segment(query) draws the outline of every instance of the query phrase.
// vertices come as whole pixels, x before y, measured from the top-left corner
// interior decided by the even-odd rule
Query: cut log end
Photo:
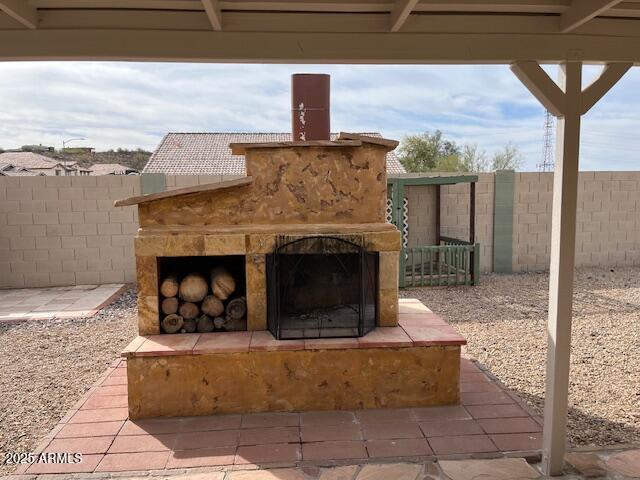
[[[165,297],[175,297],[178,293],[179,287],[179,283],[175,275],[168,275],[162,282],[160,288],[160,293]]]
[[[205,315],[201,315],[197,320],[197,332],[202,333],[206,333],[214,331],[214,322],[209,316]]]
[[[247,312],[246,299],[243,297],[239,297],[233,299],[229,301],[226,307],[226,316],[232,319],[236,320],[241,319],[245,317]]]
[[[183,317],[176,314],[168,315],[162,320],[161,325],[164,332],[170,334],[179,332],[182,327],[183,327],[184,323]]]
[[[212,317],[216,317],[222,314],[225,309],[223,304],[221,300],[213,295],[207,295],[203,300],[201,308],[203,313],[208,315]]]
[[[208,290],[208,286],[206,280],[200,274],[189,274],[180,282],[179,291],[179,295],[181,299],[187,302],[201,302],[207,294]]]
[[[183,329],[185,333],[192,333],[196,332],[197,328],[197,320],[194,318],[190,319],[185,319]]]
[[[221,300],[225,300],[235,291],[236,285],[234,278],[230,273],[223,268],[214,268],[211,273],[211,289],[214,295]]]
[[[198,306],[194,303],[190,302],[185,302],[180,305],[179,309],[179,313],[185,320],[189,320],[194,319],[198,317],[200,313]]]
[[[171,298],[166,298],[162,301],[161,305],[161,309],[162,311],[165,315],[174,314],[178,311],[178,299],[175,297],[169,297]]]

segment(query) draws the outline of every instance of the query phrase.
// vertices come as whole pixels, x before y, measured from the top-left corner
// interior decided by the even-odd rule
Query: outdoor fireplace
[[[129,418],[277,411],[406,407],[449,404],[457,402],[460,346],[465,341],[438,324],[426,307],[416,304],[405,305],[405,325],[400,327],[398,294],[400,231],[386,220],[387,187],[386,155],[398,142],[371,136],[342,133],[334,140],[328,139],[328,80],[299,75],[294,80],[294,122],[295,142],[230,144],[233,155],[244,155],[247,177],[134,197],[116,203],[138,206],[140,228],[135,240],[139,335],[123,353],[127,359]],[[189,320],[179,328],[162,308],[165,303],[188,309],[181,321],[197,312],[206,330]],[[244,303],[244,323],[218,327],[226,321],[230,302]],[[215,315],[204,303],[214,296]],[[314,95],[316,82],[326,94]]]
[[[298,238],[285,236],[278,236],[275,252],[266,257],[267,281],[268,329],[278,339],[349,337],[361,337],[377,326],[377,310],[376,303],[378,256],[377,252],[368,252],[360,242],[329,236],[314,236]]]

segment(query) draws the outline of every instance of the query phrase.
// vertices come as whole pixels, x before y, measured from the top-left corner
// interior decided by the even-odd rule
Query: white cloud
[[[525,154],[525,168],[532,170],[542,157],[544,110],[505,66],[335,66],[79,63],[59,62],[55,63],[0,63],[0,146],[7,148],[33,143],[49,144],[59,147],[63,139],[78,136],[87,137],[85,144],[101,149],[124,147],[153,149],[167,131],[288,131],[290,127],[290,74],[297,72],[326,72],[332,75],[332,130],[378,131],[391,138],[399,138],[406,134],[438,129],[460,143],[476,143],[490,154],[511,141]],[[637,153],[640,148],[637,132],[640,125],[640,110],[634,107],[640,99],[640,75],[634,70],[599,104],[584,118],[581,166],[586,169],[638,169]],[[585,84],[598,72],[590,66],[585,73]],[[554,76],[556,67],[547,67]]]

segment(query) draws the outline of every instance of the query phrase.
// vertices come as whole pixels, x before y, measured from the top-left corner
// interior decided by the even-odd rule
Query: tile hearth
[[[224,470],[257,464],[262,467],[285,464],[305,465],[330,462],[415,461],[454,458],[480,458],[522,455],[537,456],[541,440],[540,418],[534,415],[518,397],[495,382],[473,360],[461,359],[461,405],[402,409],[269,413],[133,420],[128,419],[126,388],[127,360],[117,361],[60,422],[39,445],[36,451],[81,451],[85,460],[79,464],[35,464],[21,469],[27,473],[110,472],[221,466]],[[487,392],[492,395],[477,398],[474,394]]]
[[[418,300],[404,299],[399,304],[398,327],[379,327],[359,338],[326,338],[295,340],[276,340],[269,331],[248,331],[139,336],[135,338],[122,354],[128,361],[128,403],[130,419],[240,413],[416,407],[454,404],[458,402],[460,349],[467,341]]]

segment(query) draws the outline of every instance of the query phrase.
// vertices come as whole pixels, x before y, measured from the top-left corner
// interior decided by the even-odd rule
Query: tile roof
[[[40,176],[45,173],[32,171],[26,168],[17,166],[9,163],[0,162],[0,176]]]
[[[21,167],[28,168],[46,169],[53,168],[60,163],[42,155],[31,152],[6,152],[0,154],[0,163],[6,163]]]
[[[121,174],[126,174],[132,172],[136,172],[136,170],[132,168],[120,164],[114,163],[98,163],[100,164],[95,164],[87,168],[92,171],[91,175],[98,175]]]
[[[164,138],[145,166],[143,173],[159,173],[183,175],[217,174],[222,175],[245,175],[245,163],[243,155],[232,155],[229,143],[254,143],[291,141],[291,133],[169,133]],[[387,157],[387,172],[391,174],[404,173],[406,172],[393,152],[388,152]],[[381,137],[380,133],[362,133],[362,135]],[[331,139],[335,140],[338,134],[332,132]]]
[[[2,171],[0,172],[0,176],[8,176],[12,177],[17,176],[46,176],[44,173],[31,171],[27,169],[19,169],[21,170],[7,171]]]
[[[78,165],[77,162],[63,162],[32,152],[5,152],[0,154],[0,163],[9,163],[16,166],[31,169],[36,169],[40,170],[45,169],[52,169],[59,166],[66,170],[87,170]]]

